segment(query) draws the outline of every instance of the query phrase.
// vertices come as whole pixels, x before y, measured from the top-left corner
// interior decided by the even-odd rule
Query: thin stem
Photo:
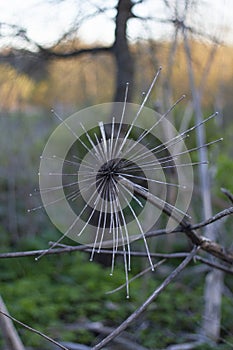
[[[54,344],[60,348],[64,350],[69,350],[68,348],[59,343],[48,336],[37,330],[29,326],[13,317],[6,313],[0,310],[0,313],[9,318],[13,321],[19,324],[28,330],[36,334],[37,334],[50,342]]]
[[[149,267],[145,269],[136,275],[128,281],[129,284],[138,278],[142,276],[148,272],[151,271],[151,267]],[[122,284],[122,285],[113,290],[112,290],[108,292],[105,293],[107,294],[112,294],[122,289],[126,286],[126,284]],[[155,269],[167,260],[165,259],[162,260],[158,262],[159,263],[154,264],[154,269]]]
[[[172,272],[162,283],[147,299],[140,307],[136,310],[118,327],[110,334],[99,343],[97,345],[93,347],[93,350],[97,350],[101,349],[105,346],[116,337],[123,331],[144,312],[147,308],[161,293],[182,271],[190,262],[194,257],[198,250],[198,247],[195,246],[188,256],[184,259],[178,267],[174,270]]]
[[[121,144],[117,153],[116,157],[118,157],[118,156],[123,148],[125,144],[128,139],[128,137],[131,132],[133,128],[135,123],[140,115],[149,96],[157,80],[162,68],[160,67],[153,80],[147,92],[141,105],[128,130]]]
[[[214,222],[219,220],[228,215],[233,214],[233,207],[230,207],[220,212],[208,219],[202,222],[191,226],[192,228],[192,230],[198,229],[202,227],[204,227]]]
[[[36,261],[40,259],[43,256],[49,252],[49,251],[55,247],[56,247],[56,244],[61,242],[71,231],[76,224],[80,218],[91,202],[94,196],[97,194],[98,197],[98,193],[96,189],[92,195],[89,200],[83,208],[79,214],[75,219],[73,222],[63,235],[55,242],[53,246],[50,247],[46,250],[39,256],[35,258]]]

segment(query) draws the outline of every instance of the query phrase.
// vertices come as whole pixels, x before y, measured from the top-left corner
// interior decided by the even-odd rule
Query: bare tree
[[[79,22],[67,33],[57,40],[55,44],[49,48],[41,45],[34,41],[28,36],[27,31],[19,27],[1,23],[2,28],[8,27],[12,32],[12,36],[20,38],[28,48],[22,49],[9,48],[8,50],[4,50],[0,55],[0,63],[6,63],[10,64],[20,72],[24,72],[36,78],[43,76],[43,72],[46,73],[46,62],[56,59],[68,59],[85,55],[90,54],[96,55],[106,53],[112,55],[114,58],[116,66],[115,87],[115,92],[113,98],[114,101],[123,101],[125,92],[125,83],[133,83],[134,79],[134,61],[130,49],[127,34],[127,24],[130,19],[135,17],[133,13],[133,7],[142,1],[119,0],[116,6],[115,29],[115,38],[113,44],[109,46],[80,47],[69,48],[64,50],[63,44],[71,37],[73,36],[79,26]],[[97,11],[91,16],[95,16],[98,13],[106,10],[103,8],[97,8]],[[128,101],[131,101],[132,97],[132,88],[128,95]],[[82,20],[83,22],[85,19],[85,15]],[[5,35],[3,33],[0,37]],[[33,50],[30,49],[31,46]]]
[[[183,44],[187,67],[190,88],[192,96],[192,109],[194,112],[196,123],[202,123],[203,119],[202,103],[202,99],[204,87],[208,79],[208,75],[213,65],[214,57],[219,46],[218,40],[214,37],[208,37],[213,43],[208,59],[204,68],[200,85],[196,87],[192,58],[193,56],[190,41],[197,36],[206,37],[206,33],[202,33],[201,29],[197,30],[188,24],[188,19],[190,14],[197,10],[199,2],[186,0],[178,4],[164,0],[164,4],[170,14],[170,19],[164,20],[165,23],[171,23],[174,27],[174,39],[171,45],[170,53],[168,63],[168,69],[165,87],[165,94],[166,98],[171,96],[170,85],[169,83],[171,79],[174,59],[178,44],[178,38],[181,37]],[[216,341],[220,335],[221,317],[221,300],[223,277],[221,272],[214,270],[207,275],[206,281],[205,302],[205,309],[203,315],[203,333],[209,337]],[[203,218],[206,219],[212,215],[211,191],[210,184],[210,177],[208,169],[205,164],[208,160],[207,149],[202,147],[206,142],[205,129],[203,123],[197,131],[197,141],[200,165],[199,166],[199,179],[203,209]],[[207,238],[213,240],[217,240],[216,232],[216,228],[208,226],[205,233]]]

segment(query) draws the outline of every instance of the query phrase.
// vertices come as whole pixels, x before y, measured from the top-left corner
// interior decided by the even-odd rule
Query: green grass
[[[113,278],[109,276],[110,269],[94,262],[89,262],[87,253],[76,252],[62,255],[45,256],[37,262],[32,258],[23,258],[0,260],[1,294],[11,314],[21,321],[43,332],[56,340],[71,341],[90,345],[95,341],[96,333],[83,329],[70,330],[68,325],[81,324],[87,322],[102,322],[105,326],[116,327],[139,306],[144,299],[162,282],[161,275],[156,272],[133,282],[131,286],[131,298],[127,301],[125,290],[106,296],[106,292],[115,288],[125,282],[123,265],[118,261]],[[199,277],[187,276],[170,285],[139,319],[128,330],[134,337],[136,341],[149,349],[164,349],[170,344],[186,342],[185,335],[199,331],[201,320],[204,275]],[[232,299],[224,297],[223,302],[223,328],[222,335],[229,343],[233,343]],[[49,349],[50,344],[37,335],[17,326],[21,337],[25,345],[39,349]],[[21,249],[39,249],[42,239],[21,241]],[[215,349],[230,349],[229,345],[223,343],[218,345]],[[137,261],[137,267],[133,271],[133,275],[143,268]],[[204,346],[199,349],[212,349]]]

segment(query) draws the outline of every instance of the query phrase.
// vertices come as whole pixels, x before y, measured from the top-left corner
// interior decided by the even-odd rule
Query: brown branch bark
[[[133,186],[135,192],[139,195],[151,202],[154,206],[160,209],[167,215],[172,217],[181,226],[182,230],[191,241],[195,245],[200,247],[200,248],[223,261],[227,262],[231,264],[233,263],[233,252],[229,252],[223,247],[219,244],[205,237],[198,235],[192,227],[189,220],[185,216],[182,220],[176,212],[172,210],[170,206],[166,205],[160,203],[157,198],[150,193],[141,189],[133,184],[131,181],[127,180],[128,181],[124,181],[124,186]],[[223,214],[218,217],[213,217],[207,220],[204,226],[207,226],[214,221],[218,220]],[[233,208],[229,208],[225,214],[228,215],[233,213]]]

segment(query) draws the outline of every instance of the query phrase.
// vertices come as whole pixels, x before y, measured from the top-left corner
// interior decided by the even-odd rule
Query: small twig
[[[233,202],[233,196],[227,189],[223,188],[221,188],[221,190],[228,198],[231,202],[232,204]]]
[[[163,235],[167,235],[183,232],[183,230],[181,226],[178,226],[178,227],[172,230],[160,229],[156,230],[148,231],[145,235],[146,238],[155,237]]]
[[[190,229],[194,230],[199,228],[204,227],[226,216],[233,214],[233,207],[230,207],[218,213],[212,217],[202,222],[191,226]]]
[[[4,253],[0,253],[0,259],[14,258],[25,257],[30,257],[37,256],[47,250],[34,250],[32,251],[10,252]],[[47,255],[59,254],[75,252],[76,251],[82,251],[90,253],[92,252],[92,248],[91,248],[84,246],[65,246],[62,248],[56,248],[49,251]],[[158,258],[182,258],[187,256],[187,253],[183,252],[180,252],[176,253],[150,253],[151,257]],[[147,253],[136,251],[132,251],[130,252],[131,256],[140,257],[148,257]],[[112,250],[102,249],[97,253],[106,254],[112,254]],[[115,254],[120,255],[124,255],[123,251],[118,250]]]
[[[117,336],[124,330],[143,313],[146,309],[161,293],[181,272],[189,263],[193,258],[197,252],[199,248],[198,247],[194,247],[192,251],[189,254],[181,263],[162,283],[147,299],[140,307],[136,310],[110,334],[99,343],[95,346],[94,345],[93,350],[97,350],[101,349],[105,346]]]
[[[41,254],[46,251],[48,250],[46,249],[42,249],[40,250],[24,251],[18,252],[14,252],[0,253],[0,259],[26,257],[30,257],[37,256]],[[85,251],[87,250],[92,251],[89,249],[91,248],[84,245],[79,245],[81,246],[67,246],[62,248],[58,248],[50,250],[46,255],[50,255],[57,254],[67,253],[75,251]]]
[[[198,255],[194,257],[194,259],[199,261],[213,268],[215,268],[222,271],[227,273],[233,275],[233,269],[229,268],[228,267],[218,263],[212,260],[211,261],[202,257]]]
[[[135,280],[136,279],[142,276],[148,272],[150,271],[151,273],[151,266],[147,268],[142,271],[133,277],[128,281],[129,284]],[[126,283],[125,283],[121,285],[115,289],[107,292],[104,294],[112,294],[122,289],[126,286]],[[162,260],[157,263],[153,265],[154,269],[155,269],[167,260],[165,259]]]
[[[214,222],[219,220],[224,217],[233,214],[233,207],[232,207],[225,209],[208,219],[197,224],[191,225],[189,227],[190,230],[194,230],[199,229],[208,225],[209,225]],[[168,234],[172,234],[184,231],[182,225],[171,231],[168,231],[164,229],[159,230],[151,231],[145,234],[145,235],[147,238],[152,237]],[[233,195],[226,190],[228,194],[227,194],[224,192],[228,197],[228,198],[232,197],[232,203],[233,201]]]
[[[0,315],[0,327],[2,332],[2,336],[5,342],[5,344],[9,349],[14,350],[25,350],[25,348],[17,332],[11,319],[4,317],[4,315]],[[8,313],[7,307],[6,306],[0,294],[0,310],[6,313]]]
[[[62,349],[65,350],[69,350],[68,348],[62,345],[46,335],[39,331],[29,326],[13,317],[6,313],[0,310],[0,313],[5,316],[9,318],[13,321],[19,324],[30,331],[37,334],[50,342],[56,345]]]

